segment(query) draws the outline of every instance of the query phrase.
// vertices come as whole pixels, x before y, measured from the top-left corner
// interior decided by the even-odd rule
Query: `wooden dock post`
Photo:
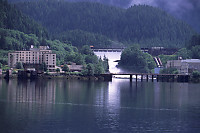
[[[157,82],[159,82],[159,75],[157,75],[156,80],[157,78]]]
[[[154,76],[153,74],[152,77],[152,83],[154,80],[154,78],[153,80]]]
[[[175,80],[175,76],[173,74],[172,79],[173,83]]]
[[[136,83],[137,81],[137,77],[138,77],[136,73]]]
[[[143,75],[141,75],[141,82],[143,82]]]
[[[132,82],[132,74],[130,74],[130,82]]]
[[[146,80],[148,83],[148,73],[146,76]]]
[[[164,77],[165,76],[161,75],[161,81],[164,82]]]

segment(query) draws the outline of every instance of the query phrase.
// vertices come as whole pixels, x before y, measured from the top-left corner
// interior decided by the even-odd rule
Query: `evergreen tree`
[[[67,72],[69,72],[69,67],[65,64],[63,67],[62,71]]]

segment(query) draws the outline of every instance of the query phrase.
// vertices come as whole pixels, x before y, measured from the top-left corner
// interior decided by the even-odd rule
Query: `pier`
[[[141,82],[145,81],[149,82],[148,81],[154,82],[156,80],[158,82],[189,82],[190,80],[190,75],[180,74],[160,74],[144,73],[111,73],[109,74],[102,74],[101,76],[105,78],[105,80],[110,81],[112,81],[113,76],[118,75],[128,75],[131,83],[133,80],[133,75],[135,78],[136,83],[139,79]]]

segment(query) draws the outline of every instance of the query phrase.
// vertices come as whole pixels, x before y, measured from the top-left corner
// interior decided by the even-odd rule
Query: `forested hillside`
[[[108,70],[108,61],[105,57],[102,61],[102,59],[98,59],[96,55],[92,52],[89,46],[82,46],[78,49],[70,44],[68,43],[64,43],[58,40],[52,40],[48,39],[48,35],[44,28],[35,22],[24,15],[13,6],[7,4],[7,2],[0,0],[1,7],[0,10],[0,17],[1,21],[0,26],[0,67],[1,68],[3,63],[3,69],[7,69],[8,68],[4,66],[7,64],[8,56],[8,52],[16,50],[29,50],[30,46],[34,44],[34,47],[43,46],[49,46],[57,56],[57,65],[66,64],[66,63],[75,62],[73,63],[84,65],[85,69],[84,70],[84,74],[90,74],[92,68],[92,74],[96,74],[103,73]]]
[[[12,5],[8,4],[7,1],[3,0],[0,0],[0,28],[11,29],[13,29],[21,31],[25,33],[30,34],[30,33],[35,34],[39,37],[43,37],[47,38],[48,36],[48,34],[46,30],[40,25],[35,22],[35,21],[24,15]]]
[[[80,30],[90,32],[91,34],[96,33],[104,35],[112,40],[130,44],[134,43],[138,43],[142,46],[149,47],[154,46],[177,47],[182,47],[186,41],[195,33],[188,25],[183,22],[176,19],[160,9],[149,6],[142,5],[136,6],[131,7],[127,9],[123,9],[109,6],[102,5],[97,3],[90,3],[84,2],[72,3],[61,1],[53,1],[26,2],[17,4],[17,6],[21,11],[30,16],[47,28],[49,32],[53,35],[64,32],[67,32],[71,30]]]

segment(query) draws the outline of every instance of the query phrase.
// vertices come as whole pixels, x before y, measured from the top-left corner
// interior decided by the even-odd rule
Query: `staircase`
[[[159,57],[154,57],[154,60],[158,68],[163,67],[163,65]]]

